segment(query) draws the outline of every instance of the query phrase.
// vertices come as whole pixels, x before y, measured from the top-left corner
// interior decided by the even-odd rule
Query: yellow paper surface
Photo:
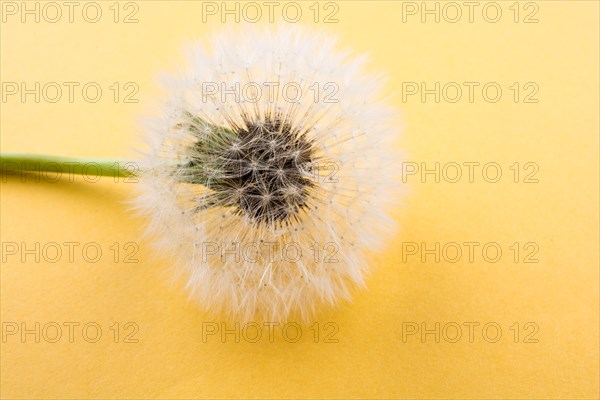
[[[255,344],[253,328],[210,317],[188,300],[180,282],[172,283],[168,260],[159,259],[142,236],[144,222],[129,215],[125,202],[133,193],[133,183],[42,178],[10,176],[1,183],[1,315],[3,334],[1,346],[1,396],[10,398],[599,398],[598,300],[599,7],[596,1],[478,2],[473,5],[440,2],[345,1],[328,3],[298,2],[304,23],[339,33],[343,45],[371,54],[371,68],[387,72],[389,92],[404,116],[405,133],[398,151],[406,156],[408,195],[394,213],[402,227],[385,251],[373,258],[367,290],[355,291],[353,301],[319,314],[313,323],[303,324],[299,342],[292,343],[297,326],[275,327],[271,343],[266,327]],[[176,68],[184,44],[235,23],[236,14],[223,14],[222,6],[235,11],[235,3],[212,2],[208,7],[193,1],[80,2],[72,7],[61,3],[1,2],[1,149],[7,151],[95,157],[134,157],[141,130],[137,119],[158,93],[157,73]],[[238,4],[239,18],[255,18],[254,5]],[[282,22],[285,3],[276,3],[273,20]],[[268,23],[268,6],[258,1],[263,23]],[[96,85],[103,89],[99,101],[92,103]],[[56,86],[62,87],[62,97],[52,104]],[[72,103],[69,98],[69,81],[75,83]],[[31,93],[21,97],[22,82]],[[296,18],[288,5],[286,18]],[[455,103],[457,86],[463,94]],[[496,87],[503,91],[495,103]]]

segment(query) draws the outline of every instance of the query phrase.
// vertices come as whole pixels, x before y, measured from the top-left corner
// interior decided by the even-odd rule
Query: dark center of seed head
[[[206,186],[213,190],[213,196],[220,200],[216,204],[235,207],[235,212],[240,215],[244,214],[256,222],[268,224],[284,224],[298,219],[300,211],[308,206],[310,191],[315,186],[311,176],[314,158],[313,143],[303,133],[278,117],[258,121],[245,120],[245,126],[230,130],[229,134],[220,136],[211,146],[207,146],[206,141],[215,140],[209,137],[198,142],[195,149],[199,154],[197,163],[193,161],[188,164],[192,166],[206,159],[218,172],[215,177],[209,180]]]

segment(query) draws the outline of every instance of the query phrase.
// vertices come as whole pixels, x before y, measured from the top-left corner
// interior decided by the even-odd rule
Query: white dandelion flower
[[[276,322],[295,317],[309,319],[320,306],[349,298],[351,287],[364,284],[368,252],[380,246],[395,228],[388,212],[398,201],[400,160],[393,145],[400,131],[395,111],[381,97],[382,78],[365,72],[366,57],[353,57],[351,53],[338,50],[335,37],[297,27],[283,26],[265,29],[247,27],[218,34],[208,49],[196,44],[188,51],[189,66],[182,76],[169,78],[161,117],[152,117],[146,123],[151,149],[145,154],[140,196],[135,200],[136,207],[149,217],[148,232],[155,237],[160,251],[174,260],[176,269],[184,275],[192,298],[208,310],[228,313],[245,322],[257,317]]]

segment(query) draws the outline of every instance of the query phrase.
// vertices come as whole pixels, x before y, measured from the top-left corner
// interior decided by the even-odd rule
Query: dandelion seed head
[[[166,86],[170,95],[161,107],[161,117],[150,117],[146,125],[151,149],[144,157],[149,168],[143,177],[135,207],[149,217],[148,230],[162,253],[172,259],[177,271],[185,277],[191,297],[206,309],[217,313],[228,312],[240,320],[260,318],[281,322],[292,317],[310,318],[321,306],[349,298],[352,286],[361,285],[368,266],[368,253],[380,247],[395,227],[389,213],[398,200],[401,186],[398,176],[401,160],[395,149],[395,141],[401,131],[395,111],[381,97],[381,78],[365,72],[365,59],[338,49],[335,37],[296,26],[265,29],[246,27],[216,35],[212,45],[194,44],[188,50],[189,67],[178,77],[170,78]],[[297,95],[289,99],[283,89],[292,84]],[[253,97],[231,91],[249,86]]]

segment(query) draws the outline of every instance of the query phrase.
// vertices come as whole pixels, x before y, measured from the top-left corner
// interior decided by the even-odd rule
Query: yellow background
[[[289,343],[276,334],[274,342],[222,342],[216,336],[202,342],[203,322],[216,322],[188,301],[179,283],[171,283],[168,262],[158,259],[141,237],[144,222],[130,216],[124,203],[133,192],[131,184],[120,182],[33,182],[10,178],[1,184],[1,242],[33,243],[97,242],[105,253],[98,263],[68,262],[65,254],[57,264],[12,256],[1,267],[1,318],[3,323],[97,322],[104,332],[99,343],[87,343],[79,334],[71,344],[64,333],[58,344],[10,335],[1,346],[1,393],[3,398],[148,398],[259,397],[282,398],[599,398],[598,363],[598,218],[598,98],[598,1],[539,1],[538,24],[513,23],[512,2],[499,2],[503,12],[500,23],[486,23],[478,7],[470,24],[464,14],[460,22],[420,23],[418,14],[402,21],[402,2],[367,2],[339,2],[338,23],[317,25],[340,34],[343,44],[371,54],[372,66],[389,74],[389,88],[404,116],[405,130],[402,147],[408,161],[433,163],[496,162],[502,166],[503,179],[492,185],[476,175],[475,182],[420,182],[418,176],[409,178],[410,193],[395,213],[403,228],[386,252],[375,259],[367,290],[355,292],[354,300],[317,316],[321,329],[326,322],[338,324],[337,343],[314,343],[308,324],[299,343]],[[216,16],[203,23],[200,2],[141,1],[136,24],[112,23],[111,2],[101,2],[104,17],[96,24],[86,23],[78,13],[73,23],[22,22],[10,16],[1,28],[1,82],[99,82],[104,90],[102,100],[92,105],[77,97],[73,103],[22,102],[15,96],[1,104],[1,151],[23,151],[89,157],[134,157],[139,131],[136,119],[157,92],[156,73],[171,69],[180,59],[180,47],[192,38],[203,38],[223,26]],[[498,82],[504,90],[500,102],[486,103],[477,91],[475,102],[421,102],[417,96],[401,101],[402,82],[471,82]],[[422,261],[415,255],[402,262],[402,242],[446,242],[498,242],[504,251],[501,261],[487,264],[477,252],[475,262]],[[405,322],[436,324],[479,322],[472,344],[465,329],[458,343],[415,335],[402,340],[402,327]],[[108,87],[114,82],[139,84],[138,104],[113,103]],[[114,243],[139,242],[138,263],[114,262],[109,247]],[[509,87],[514,82],[536,82],[538,103],[514,103]],[[114,322],[138,324],[137,343],[114,343],[109,328]],[[512,182],[512,163],[537,162],[539,183]],[[539,246],[536,263],[514,262],[509,246],[534,242]],[[514,342],[513,323],[539,326],[535,343]],[[480,328],[491,321],[503,328],[498,343],[487,343]],[[305,23],[314,25],[309,3],[302,3]]]

